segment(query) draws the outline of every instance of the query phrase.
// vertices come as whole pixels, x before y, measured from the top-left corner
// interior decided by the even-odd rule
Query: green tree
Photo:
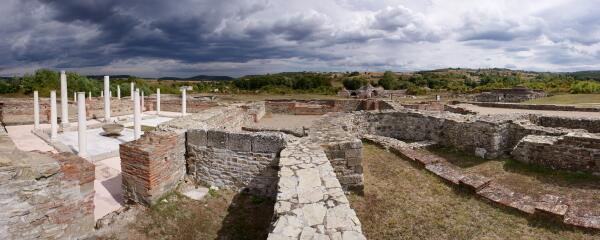
[[[398,80],[394,73],[390,71],[386,71],[383,76],[381,80],[377,83],[385,89],[390,90],[396,89],[398,85]]]

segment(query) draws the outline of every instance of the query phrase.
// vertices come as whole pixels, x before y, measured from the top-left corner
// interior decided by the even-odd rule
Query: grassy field
[[[351,206],[356,210],[368,239],[599,239],[600,235],[585,232],[543,219],[529,219],[519,212],[495,207],[483,201],[472,194],[458,190],[444,183],[437,177],[422,169],[417,168],[411,163],[373,145],[364,144],[363,160],[365,183],[365,196],[350,195]],[[485,163],[498,163],[498,161],[484,161],[477,159],[470,159],[462,167],[472,167],[481,166]]]
[[[168,196],[151,207],[137,214],[135,221],[118,232],[108,236],[103,236],[99,239],[186,239],[236,239],[245,240],[266,239],[268,233],[274,206],[274,200],[239,193],[227,190],[222,190],[208,195],[202,201],[196,201],[175,193]]]
[[[600,94],[563,94],[561,95],[557,95],[549,97],[542,98],[531,100],[524,102],[530,104],[563,104],[586,105],[600,105]]]

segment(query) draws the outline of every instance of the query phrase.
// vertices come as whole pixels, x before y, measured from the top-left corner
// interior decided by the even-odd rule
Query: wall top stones
[[[362,233],[361,224],[355,212],[351,208],[331,165],[322,149],[305,138],[289,144],[281,153],[278,190],[273,228],[268,238],[269,240],[286,239],[366,239]]]

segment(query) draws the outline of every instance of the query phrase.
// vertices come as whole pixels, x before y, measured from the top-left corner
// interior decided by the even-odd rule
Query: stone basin
[[[115,123],[111,123],[113,124],[108,124],[102,125],[102,129],[103,129],[105,135],[120,135],[124,128],[124,125]]]

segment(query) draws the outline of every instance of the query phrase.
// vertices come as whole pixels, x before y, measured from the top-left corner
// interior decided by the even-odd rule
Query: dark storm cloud
[[[195,68],[224,73],[260,70],[267,72],[273,65],[282,70],[328,69],[381,68],[423,69],[432,66],[458,65],[472,67],[496,54],[490,61],[499,66],[529,64],[552,68],[552,65],[592,65],[600,60],[600,19],[595,13],[598,5],[588,1],[535,4],[529,10],[520,12],[527,4],[512,0],[502,4],[491,1],[456,2],[383,0],[379,1],[347,0],[219,0],[180,0],[176,1],[154,0],[2,0],[0,24],[0,70],[0,74],[13,74],[8,69],[32,69],[40,67],[88,69],[95,71],[120,68],[124,71],[178,71],[193,72]]]

